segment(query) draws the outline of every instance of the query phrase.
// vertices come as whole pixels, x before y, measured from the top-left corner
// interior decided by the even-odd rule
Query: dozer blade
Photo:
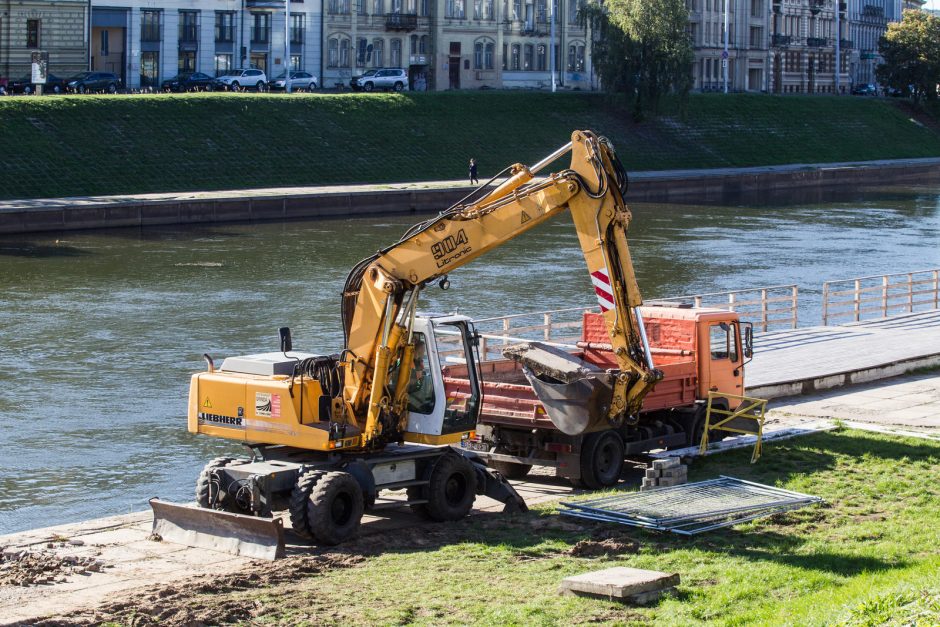
[[[551,421],[561,432],[572,436],[604,429],[609,427],[607,416],[613,396],[613,375],[560,349],[536,342],[507,347],[503,352],[504,356],[522,364],[524,373]]]
[[[154,498],[149,501],[153,511],[153,533],[169,542],[259,559],[274,560],[285,555],[283,524],[279,518],[264,518],[203,508],[197,506],[171,503]]]

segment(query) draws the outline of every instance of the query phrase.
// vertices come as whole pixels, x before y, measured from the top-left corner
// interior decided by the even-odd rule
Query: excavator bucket
[[[171,503],[154,498],[149,501],[153,511],[153,534],[168,542],[260,559],[273,560],[285,556],[283,524],[279,518],[264,518],[203,508],[197,506]]]
[[[613,394],[613,375],[560,349],[537,342],[506,347],[503,351],[503,355],[521,364],[524,372],[552,423],[562,432],[572,436],[608,428],[607,417]]]

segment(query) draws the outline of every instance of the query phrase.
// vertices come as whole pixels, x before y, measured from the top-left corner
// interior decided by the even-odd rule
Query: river
[[[0,238],[0,426],[0,534],[32,528],[145,509],[150,496],[190,501],[196,475],[207,459],[238,446],[187,433],[185,421],[189,374],[203,370],[202,353],[220,357],[277,349],[277,327],[291,325],[297,350],[335,353],[341,343],[339,297],[347,270],[361,258],[396,239],[417,217],[399,217],[91,231]],[[823,280],[940,267],[940,193],[934,188],[885,190],[806,204],[750,206],[636,204],[630,238],[639,283],[645,298],[792,283],[800,284],[802,324],[819,324],[819,291]],[[455,311],[478,317],[592,304],[592,293],[569,218],[562,216],[451,275],[452,290],[429,289],[422,310]]]

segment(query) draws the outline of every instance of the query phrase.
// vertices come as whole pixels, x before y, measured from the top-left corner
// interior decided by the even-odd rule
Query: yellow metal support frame
[[[757,462],[762,453],[762,436],[766,410],[767,400],[724,393],[714,391],[710,391],[708,395],[705,423],[700,446],[700,453],[704,455],[707,449],[710,431],[717,430],[747,435],[755,435],[757,439],[752,456],[751,463]],[[740,401],[739,406],[734,411],[713,407],[713,400],[717,398]],[[750,421],[756,422],[756,430],[748,430],[745,426]],[[712,423],[713,413],[720,417],[716,422]]]

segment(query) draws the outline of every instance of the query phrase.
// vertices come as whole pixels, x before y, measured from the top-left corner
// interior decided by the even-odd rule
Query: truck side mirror
[[[752,323],[745,323],[744,332],[744,346],[743,353],[746,359],[751,359],[753,356],[753,328]]]
[[[280,348],[281,352],[285,353],[292,350],[292,342],[291,331],[289,327],[282,327],[277,331],[279,332]]]

